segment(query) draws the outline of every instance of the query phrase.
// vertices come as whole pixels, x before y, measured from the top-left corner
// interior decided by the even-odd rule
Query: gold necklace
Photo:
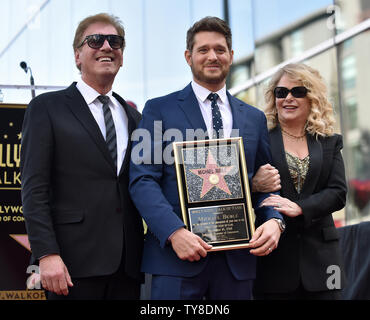
[[[296,140],[303,140],[306,134],[304,133],[303,135],[299,136],[294,135],[289,133],[290,132],[285,131],[281,126],[281,131],[287,136]]]

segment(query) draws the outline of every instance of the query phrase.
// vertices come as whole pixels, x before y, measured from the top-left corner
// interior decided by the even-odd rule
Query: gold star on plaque
[[[21,140],[22,136],[22,132],[21,131],[18,135],[17,133],[18,139],[19,140]]]
[[[3,139],[7,139],[8,137],[8,135],[6,133],[3,137],[5,138]]]
[[[203,198],[214,186],[221,190],[230,195],[231,193],[224,178],[233,167],[233,166],[222,167],[218,166],[211,152],[209,152],[208,155],[206,166],[205,168],[197,169],[191,169],[190,171],[203,179],[202,191],[200,197]]]
[[[13,123],[11,121],[9,124],[10,127],[13,127]]]

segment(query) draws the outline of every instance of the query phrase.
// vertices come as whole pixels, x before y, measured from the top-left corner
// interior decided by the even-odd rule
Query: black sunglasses
[[[290,91],[292,95],[292,96],[296,98],[304,98],[309,90],[306,87],[302,86],[296,86],[298,87],[293,87],[293,88],[289,90],[288,88],[284,87],[276,87],[274,90],[274,94],[276,98],[286,98]]]
[[[98,49],[102,47],[106,39],[112,49],[121,49],[123,46],[124,42],[124,38],[118,35],[109,35],[97,34],[87,35],[86,37],[83,41],[78,48],[82,47],[86,41],[88,45],[88,46],[93,49]]]

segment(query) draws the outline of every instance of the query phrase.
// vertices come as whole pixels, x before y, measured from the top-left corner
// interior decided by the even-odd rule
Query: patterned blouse
[[[287,162],[291,177],[294,183],[295,188],[297,192],[297,193],[301,193],[302,188],[308,171],[309,165],[309,155],[308,155],[303,159],[298,158],[298,157],[293,155],[286,151],[285,153]]]

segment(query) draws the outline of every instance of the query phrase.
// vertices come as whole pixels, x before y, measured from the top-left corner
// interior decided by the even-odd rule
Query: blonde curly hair
[[[311,105],[310,113],[306,123],[305,130],[312,135],[321,136],[330,136],[334,134],[334,125],[335,121],[333,113],[333,108],[327,97],[327,89],[323,79],[318,71],[302,63],[296,64],[288,64],[277,71],[272,77],[265,92],[265,97],[266,105],[265,112],[269,130],[275,128],[279,121],[275,102],[274,90],[283,75],[287,75],[291,80],[299,82],[309,90],[307,96]]]

